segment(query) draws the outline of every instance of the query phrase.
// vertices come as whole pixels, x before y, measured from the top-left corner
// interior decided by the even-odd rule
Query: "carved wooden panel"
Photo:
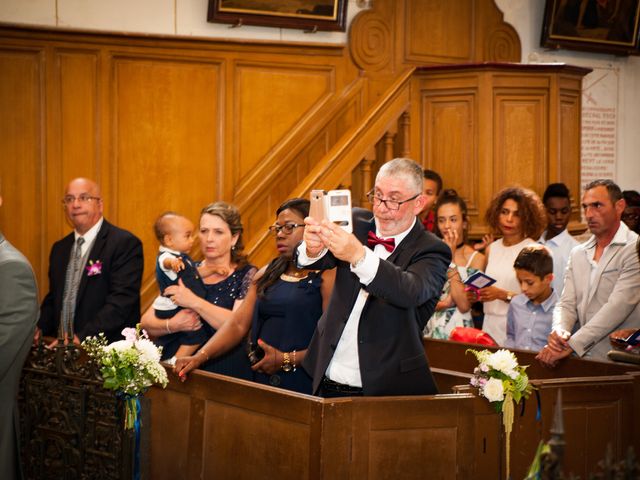
[[[203,478],[252,478],[255,474],[255,465],[264,462],[267,458],[270,466],[268,475],[275,478],[310,478],[310,438],[311,426],[308,418],[296,418],[303,416],[298,414],[290,415],[275,411],[271,413],[268,403],[258,410],[246,409],[214,400],[205,402],[203,442],[203,456],[209,460],[203,464]],[[287,448],[274,448],[274,440],[280,440],[286,443]],[[244,459],[240,462],[229,462],[230,458]]]
[[[546,136],[548,112],[547,107],[548,99],[544,92],[537,94],[533,92],[521,92],[498,90],[494,92],[494,180],[493,184],[496,191],[506,186],[516,184],[535,190],[546,184],[547,172],[547,140]]]
[[[237,189],[237,194],[242,195],[246,178],[251,172],[259,176],[265,165],[260,165],[262,159],[285,135],[290,134],[295,125],[306,115],[311,114],[332,91],[334,87],[331,71],[319,69],[306,68],[302,65],[278,65],[242,64],[235,67],[236,89],[234,106],[237,135],[234,142],[232,155],[238,160],[233,163],[233,183]]]
[[[623,458],[628,447],[632,443],[633,433],[628,427],[634,423],[632,419],[634,415],[633,386],[623,381],[617,382],[611,381],[607,384],[599,384],[591,382],[582,386],[577,385],[570,389],[563,388],[563,411],[566,443],[572,447],[565,450],[564,467],[566,471],[587,477],[582,472],[595,472],[599,461],[602,460],[608,445],[612,450],[613,458]],[[542,418],[552,418],[546,416],[547,411]]]
[[[503,15],[493,0],[385,0],[372,2],[372,8],[359,13],[353,21],[349,30],[349,48],[354,62],[369,80],[369,105],[373,104],[385,91],[399,74],[411,66],[418,66],[490,61],[497,62],[519,62],[521,57],[521,47],[519,38],[514,28],[503,21]]]
[[[98,168],[101,158],[100,145],[102,141],[99,116],[102,108],[98,91],[98,69],[99,57],[97,51],[75,50],[60,49],[56,51],[55,59],[56,65],[54,84],[60,93],[51,97],[56,104],[54,125],[59,131],[59,158],[63,159],[61,166],[62,189],[67,180],[81,176],[100,179],[100,173]]]
[[[162,391],[161,395],[156,394],[161,390],[157,387],[149,393],[152,398],[148,426],[152,428],[152,434],[158,438],[170,440],[170,445],[181,445],[179,454],[168,455],[166,449],[167,445],[159,441],[151,441],[149,445],[149,454],[154,460],[149,466],[151,476],[148,478],[185,478],[189,469],[191,457],[188,453],[189,445],[189,433],[190,429],[196,432],[202,432],[202,402],[192,398],[188,395],[170,390]],[[167,415],[166,412],[181,413],[174,415]]]
[[[487,232],[483,219],[486,208],[494,194],[503,187],[516,184],[532,189],[541,195],[549,182],[565,182],[572,191],[578,192],[580,164],[580,81],[588,70],[571,67],[522,66],[493,64],[423,68],[413,81],[412,110],[416,120],[411,125],[412,151],[419,153],[419,160],[427,167],[438,171],[443,177],[445,187],[453,187],[467,200],[471,222],[470,235],[476,238]],[[574,209],[574,223],[578,228],[579,212]]]
[[[580,157],[581,133],[581,117],[580,89],[566,90],[561,91],[560,102],[560,122],[559,126],[560,136],[558,147],[557,171],[550,172],[550,183],[556,177],[568,186],[571,195],[572,225],[578,226],[581,220],[581,198],[580,193],[582,187],[580,183],[581,173],[572,160]]]
[[[352,57],[355,63],[360,69],[373,72],[385,71],[389,68],[393,58],[394,40],[393,36],[394,32],[393,28],[392,19],[382,13],[375,10],[369,10],[360,13],[354,20],[350,28],[350,39],[349,43]]]
[[[124,403],[114,392],[104,389],[102,379],[96,367],[81,356],[81,350],[73,346],[69,348],[58,346],[52,351],[41,344],[30,352],[23,370],[20,386],[19,401],[21,424],[21,452],[25,477],[30,480],[52,480],[78,478],[124,479],[132,478],[134,467],[134,432],[124,429]],[[146,466],[141,467],[146,472]]]
[[[454,93],[435,96],[426,94],[423,98],[423,116],[425,124],[429,126],[424,139],[423,146],[426,150],[424,154],[424,166],[438,172],[442,176],[445,188],[452,188],[465,198],[470,215],[478,216],[476,181],[478,172],[477,155],[478,142],[475,132],[477,125],[476,112],[477,94],[476,90],[468,90],[462,89]],[[458,132],[457,136],[452,136],[449,132]]]
[[[46,201],[46,183],[41,181],[45,168],[45,144],[44,101],[45,97],[43,77],[43,52],[39,49],[0,48],[0,193],[3,198],[3,204],[0,210],[0,227],[5,237],[28,257],[34,267],[39,285],[45,281],[48,264],[48,254],[42,246],[47,224],[43,208]],[[56,206],[61,211],[59,195]]]
[[[421,65],[429,63],[458,63],[471,61],[473,57],[473,27],[475,12],[475,0],[461,0],[454,2],[443,0],[405,0],[404,26],[400,31],[404,36],[404,57],[407,62],[415,63]]]
[[[200,209],[206,204],[219,199],[218,179],[220,163],[218,154],[220,115],[220,67],[217,61],[209,63],[126,57],[115,57],[113,61],[113,107],[112,138],[113,152],[109,164],[113,179],[109,196],[109,209],[118,225],[133,232],[142,240],[145,247],[145,270],[147,279],[153,281],[155,256],[158,244],[152,229],[153,222],[163,211],[172,210],[185,214],[197,227]]]
[[[472,411],[472,399],[461,399],[457,402],[442,402],[435,411],[432,405],[427,405],[423,402],[408,400],[402,413],[398,412],[396,402],[390,399],[366,403],[357,403],[353,411],[353,471],[357,473],[356,478],[383,479],[391,480],[400,476],[404,479],[423,479],[428,470],[428,478],[472,478],[472,464],[464,462],[465,455],[472,455],[474,429]],[[427,470],[414,468],[413,463],[419,457],[425,466],[429,465]]]
[[[68,180],[77,176],[93,177],[101,184],[106,218],[140,237],[144,245],[143,305],[156,294],[153,265],[158,244],[152,232],[153,221],[163,211],[171,209],[184,213],[197,224],[200,209],[213,200],[235,201],[247,217],[246,244],[272,220],[274,210],[362,114],[364,89],[343,47],[247,44],[36,31],[5,28],[0,29],[0,169],[3,179],[5,208],[0,209],[3,232],[28,256],[36,270],[42,296],[47,292],[46,272],[51,244],[70,231],[59,203]]]

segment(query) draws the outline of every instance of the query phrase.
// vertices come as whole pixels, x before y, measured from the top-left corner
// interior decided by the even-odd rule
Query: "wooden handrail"
[[[292,196],[306,196],[313,188],[321,188],[328,189],[335,188],[346,173],[352,171],[364,157],[368,149],[374,146],[409,107],[410,103],[410,80],[415,70],[413,67],[408,69],[391,85],[386,94],[382,96],[356,125],[346,132],[340,141],[336,144],[292,193]]]
[[[236,192],[235,204],[241,211],[245,211],[247,207],[259,201],[268,194],[277,178],[293,159],[301,153],[330,123],[340,111],[361,94],[364,86],[364,79],[360,77],[356,79],[348,85],[338,94],[325,101],[313,112],[309,114],[305,120],[296,125],[293,131],[263,157],[261,163],[265,165],[273,165],[276,158],[279,169],[257,168],[250,177],[261,179],[259,188],[249,191],[244,186]],[[252,183],[248,177],[246,184],[248,185]]]
[[[382,138],[408,109],[410,104],[410,80],[416,68],[412,67],[403,72],[380,99],[376,102],[356,124],[347,131],[291,193],[289,197],[306,197],[312,189],[320,188],[327,190],[334,188],[339,185],[342,178],[348,173],[353,171],[363,159],[368,151]],[[263,233],[253,236],[247,243],[247,251],[253,258],[260,257],[260,252],[264,249],[270,248],[268,235],[265,230],[269,223],[266,221]]]

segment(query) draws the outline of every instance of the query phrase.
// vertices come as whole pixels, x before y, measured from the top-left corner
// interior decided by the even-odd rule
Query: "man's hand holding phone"
[[[364,247],[354,235],[346,231],[341,227],[334,223],[327,220],[323,220],[320,225],[320,230],[319,235],[324,246],[338,259],[354,264],[365,255]]]
[[[320,221],[310,216],[304,219],[305,227],[303,235],[303,239],[306,247],[306,255],[310,258],[314,258],[320,255],[324,248],[326,248],[320,235],[322,228]]]

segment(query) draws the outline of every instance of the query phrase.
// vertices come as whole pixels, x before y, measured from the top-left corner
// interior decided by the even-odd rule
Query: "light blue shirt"
[[[548,336],[552,330],[553,311],[558,298],[554,290],[552,293],[545,301],[540,304],[535,304],[524,294],[518,294],[511,300],[507,314],[507,338],[505,346],[508,348],[515,348],[538,351],[546,345]]]
[[[561,233],[546,241],[547,231],[543,233],[538,242],[551,250],[553,259],[553,267],[554,279],[552,282],[552,286],[559,297],[561,295],[564,285],[564,277],[569,257],[572,249],[580,243],[569,234],[568,230],[564,229]]]

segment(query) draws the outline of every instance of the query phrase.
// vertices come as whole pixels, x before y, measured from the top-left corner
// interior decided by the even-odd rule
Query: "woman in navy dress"
[[[256,270],[254,266],[249,264],[243,250],[241,217],[237,208],[225,202],[216,202],[205,207],[201,213],[199,235],[203,257],[202,264],[210,274],[203,273],[206,295],[204,299],[199,297],[181,283],[167,288],[163,293],[184,309],[168,320],[158,319],[151,308],[142,316],[142,325],[150,335],[157,337],[179,331],[205,329],[208,338],[212,337],[243,303]],[[211,372],[249,380],[254,378],[246,354],[246,341],[243,337],[228,352],[214,359],[209,359],[196,352],[202,359],[202,368]],[[174,352],[163,352],[168,356],[173,356]]]
[[[250,326],[252,342],[250,356],[254,364],[252,368],[257,382],[304,393],[311,394],[311,377],[299,366],[303,359],[317,323],[332,291],[335,275],[334,271],[317,272],[298,268],[292,260],[294,249],[301,240],[304,229],[304,219],[309,213],[309,201],[305,199],[291,199],[278,208],[276,222],[269,229],[276,239],[276,246],[280,255],[257,273],[242,306],[234,312],[233,319],[215,334],[200,350],[201,354],[177,359],[175,369],[183,379],[190,370],[197,368],[207,358],[221,355],[243,338]]]

